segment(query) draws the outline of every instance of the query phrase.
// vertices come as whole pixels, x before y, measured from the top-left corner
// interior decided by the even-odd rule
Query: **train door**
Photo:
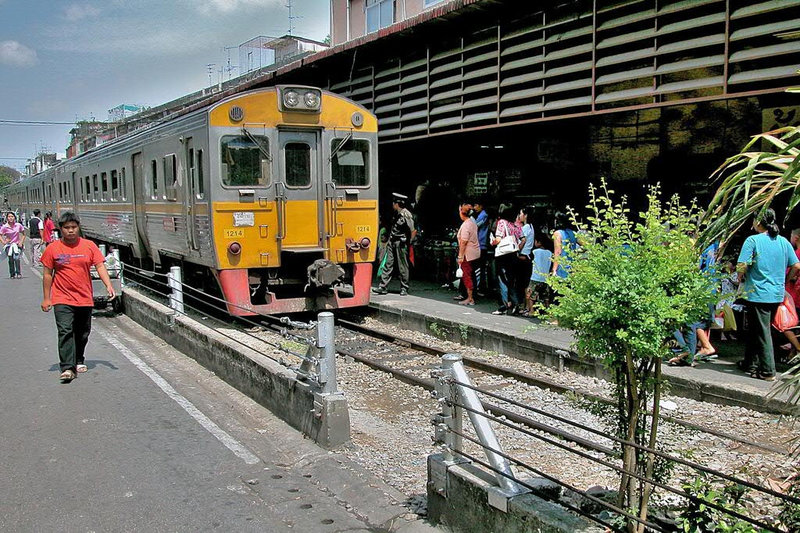
[[[141,151],[132,155],[132,178],[131,182],[133,189],[133,197],[135,205],[133,212],[138,239],[139,247],[142,251],[142,255],[147,255],[150,247],[147,234],[146,219],[146,210],[144,184],[144,177],[143,156]]]
[[[319,160],[320,152],[319,148],[320,134],[314,131],[283,131],[279,131],[279,159],[280,176],[276,183],[276,194],[279,205],[281,245],[283,250],[304,251],[324,251],[326,242],[324,232],[324,188],[322,166]]]
[[[196,221],[198,196],[198,189],[197,154],[194,148],[193,139],[190,137],[185,140],[185,162],[184,166],[185,172],[185,195],[185,201],[187,232],[187,238],[189,246],[192,250],[198,250],[197,239],[197,226]]]

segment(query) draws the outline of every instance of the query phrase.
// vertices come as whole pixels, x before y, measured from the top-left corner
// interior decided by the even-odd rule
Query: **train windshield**
[[[367,186],[369,182],[369,141],[360,139],[349,139],[340,148],[343,138],[334,138],[331,143],[331,151],[334,152],[338,146],[339,148],[331,160],[332,181],[338,186]]]
[[[222,168],[221,175],[223,184],[227,186],[268,186],[271,181],[271,162],[268,139],[264,136],[252,135],[233,135],[221,137],[221,153]]]

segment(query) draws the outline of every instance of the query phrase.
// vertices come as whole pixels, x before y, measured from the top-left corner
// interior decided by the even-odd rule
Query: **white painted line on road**
[[[133,364],[148,377],[165,393],[176,402],[204,428],[247,464],[256,464],[261,461],[258,457],[207,417],[188,400],[175,390],[167,381],[123,344],[114,336],[100,329],[100,334]]]

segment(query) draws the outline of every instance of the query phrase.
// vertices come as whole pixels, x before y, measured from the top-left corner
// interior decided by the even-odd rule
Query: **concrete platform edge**
[[[543,343],[493,330],[474,324],[456,323],[451,320],[405,309],[400,309],[381,303],[372,301],[369,306],[372,311],[377,313],[379,320],[404,328],[428,334],[432,333],[431,324],[435,323],[439,326],[438,330],[446,335],[445,340],[463,344],[467,341],[472,346],[529,361],[535,362],[561,370],[566,369],[585,375],[608,379],[608,374],[600,362],[582,358],[567,346]],[[796,410],[794,405],[776,398],[766,398],[762,395],[739,389],[731,389],[697,380],[686,379],[681,377],[669,376],[670,392],[678,396],[717,404],[739,406],[762,412],[782,414],[792,414]]]
[[[149,299],[132,289],[126,288],[124,294],[125,313],[133,320],[220,377],[234,387],[268,409],[277,416],[324,448],[332,449],[350,441],[349,412],[345,398],[341,395],[319,395],[310,384],[299,381],[295,373],[253,350],[246,347],[189,318],[175,314],[169,308]]]

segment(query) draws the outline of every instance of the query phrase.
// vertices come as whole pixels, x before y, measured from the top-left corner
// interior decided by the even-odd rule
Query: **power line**
[[[75,122],[68,122],[46,121],[38,121],[18,120],[0,119],[0,124],[7,125],[71,125],[75,126]]]

